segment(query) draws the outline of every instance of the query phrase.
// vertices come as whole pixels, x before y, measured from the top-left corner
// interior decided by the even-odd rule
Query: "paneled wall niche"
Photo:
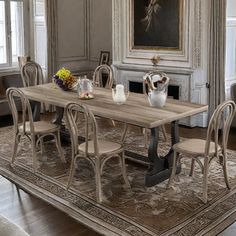
[[[85,73],[91,71],[98,65],[100,53],[102,51],[108,51],[112,52],[112,23],[111,19],[112,11],[112,4],[110,0],[57,0],[57,68],[65,67],[75,72],[80,72]]]

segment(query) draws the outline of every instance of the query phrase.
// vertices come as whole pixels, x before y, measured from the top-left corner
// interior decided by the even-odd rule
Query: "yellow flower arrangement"
[[[70,71],[64,68],[61,68],[61,69],[57,71],[57,73],[53,76],[53,80],[55,84],[59,87],[64,90],[67,90],[72,89],[73,86],[76,82],[76,78],[72,75]]]

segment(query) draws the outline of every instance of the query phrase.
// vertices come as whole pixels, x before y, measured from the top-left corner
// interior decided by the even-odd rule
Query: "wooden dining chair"
[[[55,140],[58,151],[62,162],[66,162],[62,149],[60,139],[60,126],[57,125],[50,122],[44,121],[38,121],[34,122],[30,103],[28,99],[20,89],[15,88],[11,87],[12,88],[8,88],[6,93],[10,109],[11,109],[14,125],[14,141],[12,157],[11,163],[13,164],[16,158],[17,154],[17,149],[19,142],[20,144],[21,137],[25,136],[29,139],[31,143],[33,164],[33,171],[36,172],[36,148],[39,147],[41,148],[41,155],[43,152],[43,147],[42,143],[45,136],[53,136]],[[16,100],[18,101],[20,100],[22,111],[20,119],[16,106]]]
[[[192,176],[194,171],[195,161],[197,162],[202,170],[203,174],[203,202],[206,203],[207,201],[207,193],[208,185],[207,187],[209,167],[211,163],[214,158],[218,159],[223,168],[225,182],[228,189],[230,189],[227,172],[227,147],[228,137],[230,129],[231,124],[236,111],[236,104],[232,101],[225,101],[217,107],[212,116],[209,123],[206,140],[198,139],[188,139],[179,143],[178,143],[173,146],[174,154],[172,172],[171,176],[168,183],[167,187],[170,187],[175,176],[178,163],[182,157],[192,158],[192,162],[191,167],[190,176]],[[222,140],[220,145],[219,138],[219,130],[222,129]],[[185,154],[183,156],[178,154]],[[210,140],[213,138],[213,141]]]
[[[110,66],[106,64],[102,64],[95,68],[95,70],[93,76],[93,85],[96,87],[101,87],[109,89],[113,89],[112,88],[114,81],[114,75],[113,70]],[[110,120],[113,126],[115,126],[115,122],[114,120]],[[104,82],[104,75],[106,75],[106,79]]]
[[[118,143],[100,139],[98,139],[97,135],[98,129],[96,120],[93,114],[86,106],[74,103],[68,103],[65,109],[66,122],[70,133],[72,148],[72,157],[70,170],[68,182],[67,187],[67,191],[70,188],[74,174],[75,170],[75,166],[79,163],[80,160],[85,159],[89,161],[92,165],[94,169],[95,173],[96,185],[96,197],[98,202],[102,202],[102,196],[101,177],[104,165],[111,158],[119,158],[123,177],[126,185],[129,186],[129,183],[126,172],[125,159],[123,144]],[[77,117],[81,117],[81,115],[75,117],[75,112],[83,113],[85,122],[85,142],[78,144],[78,137],[79,129],[76,120]],[[125,139],[123,134],[122,141]],[[91,131],[93,132],[91,136]]]
[[[24,87],[35,86],[35,85],[39,85],[43,84],[44,80],[43,72],[41,67],[38,63],[31,61],[28,62],[22,66],[21,71],[21,76]]]
[[[30,61],[30,56],[18,56],[18,63],[20,71],[21,69],[26,63]]]
[[[151,81],[151,83],[155,83],[156,81],[156,77],[158,78],[163,77],[167,77],[167,75],[165,73],[157,71],[151,71],[144,75],[144,80],[148,77]],[[166,143],[167,139],[166,130],[164,125],[162,125],[161,124],[160,129],[163,135],[164,140]],[[147,83],[143,82],[143,93],[147,96],[148,96],[149,88],[146,88],[146,84]],[[147,143],[148,137],[147,138],[148,132],[149,131],[145,128],[143,132],[145,137],[145,147],[147,147]]]
[[[93,76],[93,85],[97,87],[102,87],[110,89],[112,88],[114,80],[114,74],[112,69],[109,65],[105,64],[101,64],[103,65],[100,65],[96,68],[95,69]],[[107,77],[105,83],[104,80],[104,74]]]

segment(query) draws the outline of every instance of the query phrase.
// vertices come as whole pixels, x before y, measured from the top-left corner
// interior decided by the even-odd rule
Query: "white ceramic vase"
[[[128,97],[128,96],[125,95],[124,87],[125,86],[121,84],[117,84],[116,87],[115,91],[113,88],[112,91],[112,95],[114,102],[115,102],[119,105],[120,105],[126,102],[126,101]]]
[[[153,90],[148,93],[148,100],[151,106],[156,107],[160,107],[160,108],[164,106],[166,102],[167,96],[167,95],[166,91],[162,90],[164,91]]]
[[[151,106],[160,108],[164,106],[166,102],[167,98],[167,90],[168,84],[170,79],[163,73],[161,73],[157,71],[152,71],[154,72],[150,72],[144,76],[144,91],[146,91],[146,84],[148,87],[148,93],[146,93],[148,98],[148,100]],[[158,85],[154,86],[154,84],[155,83]]]

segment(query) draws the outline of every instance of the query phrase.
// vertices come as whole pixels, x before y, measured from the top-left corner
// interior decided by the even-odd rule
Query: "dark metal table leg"
[[[33,117],[34,121],[38,121],[40,120],[41,104],[40,102],[34,101],[30,101],[31,106],[33,111]],[[64,113],[64,108],[60,107],[56,107],[56,114],[54,119],[53,122],[55,124],[61,125],[62,123],[62,121]]]
[[[64,115],[64,108],[62,107],[56,107],[56,113],[55,117],[53,121],[53,123],[61,126],[60,130],[60,134],[61,140],[63,143],[69,143],[70,141],[70,136],[69,132],[66,128],[64,124],[62,124],[62,120]]]
[[[179,130],[178,121],[175,121],[171,123],[171,147],[168,153],[165,157],[166,159],[167,157],[168,163],[168,167],[169,169],[172,168],[173,162],[173,156],[174,152],[172,146],[173,148],[173,145],[179,142]]]
[[[145,183],[147,187],[153,186],[169,178],[171,173],[172,167],[173,155],[173,151],[172,147],[175,143],[179,142],[179,138],[178,121],[173,121],[171,124],[171,147],[167,155],[163,157],[160,157],[157,152],[158,144],[158,128],[155,128],[151,129],[151,140],[148,152],[148,157],[151,163],[146,175],[145,179]],[[180,171],[180,165],[177,169],[177,173],[181,172]]]
[[[30,101],[31,106],[33,113],[33,120],[36,121],[40,121],[40,115],[41,107],[41,103],[36,101]]]
[[[56,113],[55,117],[53,121],[53,123],[58,125],[62,125],[62,121],[64,113],[64,108],[60,107],[56,107]]]

